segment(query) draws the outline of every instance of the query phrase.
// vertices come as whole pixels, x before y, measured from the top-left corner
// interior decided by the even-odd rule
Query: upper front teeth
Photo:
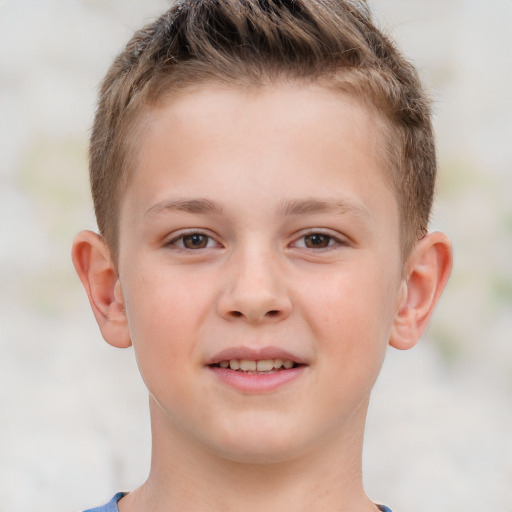
[[[276,358],[276,359],[255,360],[235,359],[221,361],[218,365],[222,368],[230,368],[231,370],[254,371],[270,371],[274,369],[279,369],[283,367],[286,369],[290,369],[294,366],[294,362],[291,360],[284,360]]]

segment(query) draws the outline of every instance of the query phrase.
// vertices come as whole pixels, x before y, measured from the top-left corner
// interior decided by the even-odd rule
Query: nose
[[[289,295],[284,272],[280,265],[278,256],[269,251],[245,250],[237,254],[233,254],[226,269],[226,279],[217,303],[218,313],[224,318],[231,321],[236,320],[244,321],[251,324],[270,323],[281,321],[288,317],[292,309],[292,303]]]

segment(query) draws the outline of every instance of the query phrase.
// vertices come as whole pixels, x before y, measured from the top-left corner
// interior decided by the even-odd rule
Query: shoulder
[[[119,512],[117,504],[120,499],[127,493],[124,492],[119,492],[106,504],[102,506],[89,509],[88,509],[83,512]]]

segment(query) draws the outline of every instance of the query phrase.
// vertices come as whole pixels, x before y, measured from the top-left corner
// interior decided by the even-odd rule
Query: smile
[[[210,366],[241,372],[254,373],[273,373],[277,371],[288,370],[297,366],[297,363],[289,359],[284,359],[276,358],[274,359],[263,359],[259,360],[239,359],[223,360],[216,364]]]
[[[245,394],[266,394],[275,392],[283,386],[288,386],[306,373],[309,366],[308,362],[298,356],[275,347],[268,347],[258,350],[252,350],[245,347],[238,347],[225,350],[208,361],[206,366],[215,377],[216,381],[229,388]]]

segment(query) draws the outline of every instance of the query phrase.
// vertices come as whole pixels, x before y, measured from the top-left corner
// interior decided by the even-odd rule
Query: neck
[[[286,461],[255,464],[228,460],[197,446],[187,435],[176,429],[170,431],[168,422],[161,416],[158,405],[151,401],[153,448],[151,470],[148,480],[142,487],[123,498],[119,505],[120,512],[142,512],[148,510],[156,512],[190,512],[194,511],[227,512],[243,510],[247,512],[259,512],[263,510],[292,510],[296,512],[343,512],[376,512],[376,507],[366,496],[363,489],[361,467],[362,441],[367,403],[352,419],[360,428],[350,429],[359,434],[348,436],[336,436],[307,453]]]

